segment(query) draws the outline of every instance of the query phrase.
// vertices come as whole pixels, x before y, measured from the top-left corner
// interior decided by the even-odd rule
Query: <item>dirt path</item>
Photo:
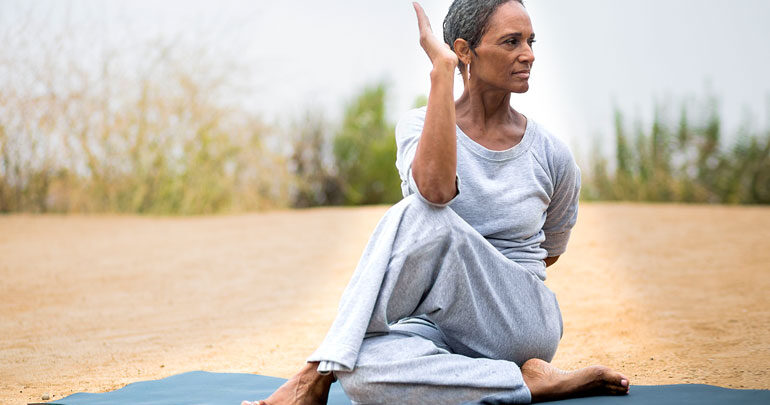
[[[0,405],[38,401],[45,392],[54,400],[75,392],[112,390],[134,381],[160,378],[191,370],[256,373],[288,377],[320,341],[333,318],[337,302],[370,233],[387,207],[285,211],[234,216],[171,218],[113,216],[0,216]],[[549,271],[548,285],[558,294],[565,321],[565,332],[555,363],[567,369],[599,362],[623,370],[637,384],[698,382],[733,387],[770,389],[770,207],[583,203],[568,251]]]

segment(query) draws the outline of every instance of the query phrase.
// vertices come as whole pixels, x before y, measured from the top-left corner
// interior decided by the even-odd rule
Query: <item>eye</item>
[[[520,41],[518,38],[512,38],[510,39],[505,41],[505,43],[513,45],[514,47],[519,45]],[[536,41],[533,37],[533,39],[528,39],[527,42],[531,48]]]

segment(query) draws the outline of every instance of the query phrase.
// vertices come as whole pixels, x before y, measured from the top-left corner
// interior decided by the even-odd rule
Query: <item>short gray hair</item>
[[[443,30],[444,40],[454,52],[454,43],[456,39],[461,38],[467,41],[471,50],[475,49],[478,45],[487,28],[488,20],[499,6],[511,1],[516,1],[524,6],[523,0],[454,0],[451,5],[447,14],[443,22]],[[460,69],[464,69],[464,63],[458,60],[458,65]]]

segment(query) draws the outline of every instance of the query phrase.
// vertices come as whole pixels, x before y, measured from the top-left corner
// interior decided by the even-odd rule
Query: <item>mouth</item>
[[[518,78],[523,79],[528,79],[530,75],[530,71],[528,70],[522,70],[524,71],[513,72],[513,74],[512,75]]]

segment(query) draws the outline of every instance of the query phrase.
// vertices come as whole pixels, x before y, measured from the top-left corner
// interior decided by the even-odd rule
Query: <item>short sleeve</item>
[[[568,148],[559,141],[558,146],[554,152],[554,189],[552,197],[546,212],[546,219],[543,228],[545,235],[545,240],[541,245],[547,252],[548,257],[561,255],[565,252],[571,231],[577,221],[579,193],[581,186],[581,171]]]
[[[401,181],[402,196],[406,197],[412,194],[416,194],[421,200],[430,205],[441,207],[447,206],[453,202],[460,194],[460,183],[459,176],[456,175],[456,185],[458,192],[451,200],[443,204],[439,204],[429,201],[420,193],[412,174],[412,165],[425,121],[426,106],[410,110],[401,117],[397,123],[395,130],[395,135],[397,148],[396,165]]]

